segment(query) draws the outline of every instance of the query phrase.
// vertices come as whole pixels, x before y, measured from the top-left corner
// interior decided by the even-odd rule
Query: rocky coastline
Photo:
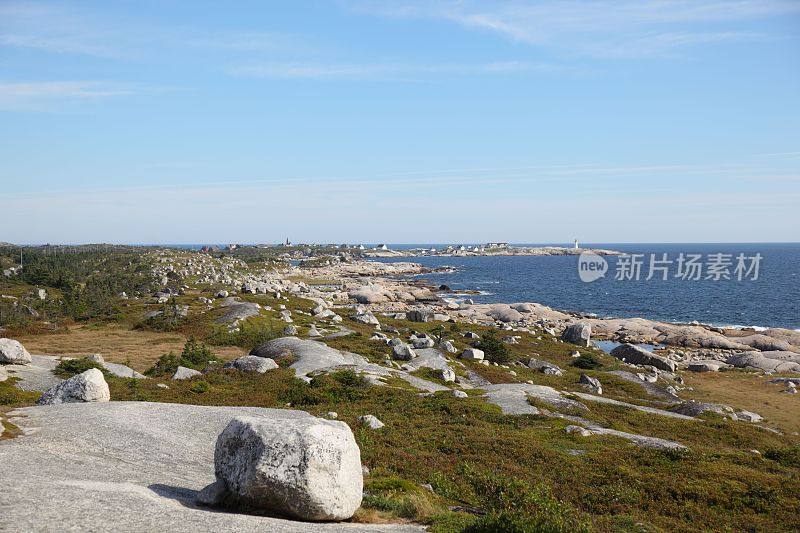
[[[682,367],[705,371],[714,371],[729,367],[751,368],[769,372],[800,371],[800,332],[783,328],[770,328],[758,331],[753,328],[722,328],[700,323],[671,323],[641,318],[599,318],[582,313],[562,311],[534,302],[482,304],[467,298],[454,298],[447,286],[438,287],[410,277],[431,272],[421,265],[412,262],[388,263],[356,260],[312,269],[312,275],[340,279],[342,291],[335,296],[339,301],[352,300],[376,313],[383,313],[398,317],[411,311],[419,311],[434,319],[496,326],[509,331],[529,331],[533,328],[541,328],[558,335],[571,325],[580,323],[590,325],[593,339],[627,343],[650,345]]]

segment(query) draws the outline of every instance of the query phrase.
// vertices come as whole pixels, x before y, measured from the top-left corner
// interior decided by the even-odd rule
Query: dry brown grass
[[[144,371],[151,367],[160,356],[171,351],[179,354],[188,338],[179,333],[163,333],[129,329],[112,325],[106,326],[72,326],[67,333],[57,333],[42,335],[25,335],[16,337],[32,354],[78,356],[92,354],[100,354],[109,362],[128,364],[137,371]],[[245,354],[244,350],[236,347],[212,347],[213,352],[225,361]]]
[[[691,395],[694,400],[723,403],[727,404],[734,408],[744,409],[758,413],[771,424],[775,424],[784,431],[793,432],[800,431],[800,395],[782,394],[781,390],[786,389],[785,385],[769,383],[770,377],[752,373],[732,371],[716,373],[684,373],[687,386],[695,388]]]

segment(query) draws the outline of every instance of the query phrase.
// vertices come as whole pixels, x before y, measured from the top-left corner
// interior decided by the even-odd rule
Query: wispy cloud
[[[678,49],[704,44],[763,39],[769,37],[756,32],[739,30],[736,24],[745,21],[800,12],[800,3],[792,0],[675,0],[573,1],[547,0],[534,3],[517,1],[496,2],[432,0],[399,2],[368,0],[345,4],[360,12],[389,17],[410,18],[428,18],[452,21],[468,28],[493,32],[523,43],[558,49],[590,56],[607,57],[627,57],[671,55]],[[709,26],[721,27],[710,32]]]
[[[258,54],[278,52],[289,52],[294,53],[312,50],[306,39],[278,32],[239,30],[221,31],[216,28],[202,28],[164,25],[161,21],[134,16],[124,21],[101,11],[95,12],[53,4],[37,4],[22,2],[9,2],[0,6],[0,46],[31,49],[52,53],[82,55],[100,58],[121,59],[136,59],[157,57],[167,50],[187,51],[193,49],[202,49],[212,52],[236,54]]]
[[[438,64],[402,64],[398,63],[342,64],[294,63],[274,63],[243,65],[229,69],[230,74],[247,77],[295,79],[358,79],[392,81],[403,80],[416,80],[421,81],[438,75],[475,76],[494,74],[509,74],[527,72],[577,72],[576,69],[552,64],[515,61],[468,64],[446,63]]]
[[[122,96],[135,94],[139,89],[114,83],[95,81],[41,81],[39,82],[0,82],[0,110],[12,111],[25,110],[35,110],[42,111],[50,109],[54,104],[70,101]]]

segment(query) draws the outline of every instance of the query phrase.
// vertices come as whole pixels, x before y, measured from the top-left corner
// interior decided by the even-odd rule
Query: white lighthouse
[[[575,239],[574,242],[574,247],[575,249],[579,249],[579,244],[577,239]]]

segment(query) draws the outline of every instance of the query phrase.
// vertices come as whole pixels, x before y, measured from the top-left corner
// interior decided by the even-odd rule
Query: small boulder
[[[246,372],[250,372],[265,373],[270,370],[277,369],[279,366],[273,359],[247,355],[236,359],[224,364],[223,368],[232,368]]]
[[[94,367],[62,382],[45,392],[36,403],[40,405],[50,405],[68,403],[93,402],[108,402],[110,398],[110,391],[102,372]]]
[[[465,360],[472,361],[480,361],[484,359],[485,355],[483,351],[479,349],[475,348],[466,348],[462,353],[460,357]]]
[[[401,344],[393,346],[393,358],[397,360],[405,361],[409,361],[417,357],[417,355],[411,347],[406,344]]]
[[[378,418],[373,415],[364,415],[359,417],[358,418],[359,422],[364,426],[369,428],[375,430],[382,428],[386,425],[381,422]]]
[[[579,379],[579,383],[586,386],[597,394],[602,396],[602,388],[601,384],[598,379],[589,376],[585,374],[581,374]]]
[[[580,323],[578,324],[573,324],[567,327],[561,336],[561,340],[574,344],[582,346],[589,346],[591,335],[591,325],[584,323]]]
[[[467,398],[469,396],[464,391],[458,390],[453,390],[452,393],[453,397],[461,399]]]
[[[687,370],[694,372],[718,372],[720,368],[719,364],[708,362],[695,362],[697,363],[692,363],[687,366]]]
[[[412,340],[413,347],[418,349],[434,348],[435,344],[434,340],[428,337],[424,337],[422,338],[416,338]]]
[[[21,343],[15,340],[6,338],[0,338],[0,363],[15,364],[26,364],[31,362],[32,360],[31,356]]]
[[[674,372],[676,367],[675,362],[664,357],[652,353],[647,350],[636,345],[626,343],[614,348],[610,353],[611,356],[624,361],[630,364],[639,365],[649,365],[664,371]]]
[[[534,358],[531,358],[528,363],[528,367],[532,369],[537,370],[545,374],[549,375],[562,376],[564,371],[558,366],[548,362]]]
[[[427,310],[415,309],[417,310],[409,310],[406,314],[407,320],[414,322],[430,322],[434,317],[434,312]]]
[[[589,430],[580,426],[574,425],[569,425],[565,428],[565,432],[569,434],[573,434],[585,437],[591,436],[593,434]]]
[[[448,367],[446,367],[439,370],[439,375],[442,380],[446,382],[455,382],[456,378],[456,375],[454,371]]]
[[[173,380],[183,380],[191,378],[195,376],[201,375],[201,372],[196,370],[181,366],[179,366],[175,372],[172,377]]]
[[[447,340],[444,340],[440,345],[440,347],[444,350],[449,353],[456,353],[457,349],[451,341]]]
[[[215,452],[215,470],[217,481],[201,491],[197,502],[205,505],[235,507],[264,511],[310,521],[337,521],[349,519],[362,503],[363,479],[360,451],[351,430],[345,423],[312,417],[289,420],[276,420],[242,416],[233,419],[218,437]]]
[[[748,422],[758,422],[763,421],[763,417],[753,412],[743,410],[735,413],[738,420],[742,420]]]

